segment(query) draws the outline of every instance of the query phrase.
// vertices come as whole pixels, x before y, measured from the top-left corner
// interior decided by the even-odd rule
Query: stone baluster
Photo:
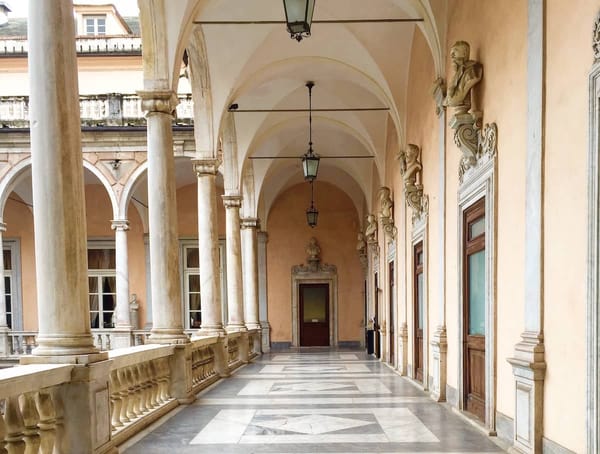
[[[153,326],[150,340],[155,343],[186,343],[190,341],[183,331],[180,281],[178,257],[178,231],[172,129],[173,112],[177,102],[177,96],[171,91],[143,91],[138,93],[142,99],[142,107],[146,114],[147,121],[148,163],[148,206],[149,214],[151,285]]]
[[[40,418],[36,405],[33,393],[27,393],[19,396],[19,402],[22,413],[24,424],[23,438],[25,443],[25,454],[38,454],[39,452],[41,442],[38,425]]]
[[[119,416],[119,421],[123,424],[130,422],[128,415],[129,402],[129,398],[128,381],[126,372],[125,368],[121,368],[116,371],[117,377],[119,384],[119,394],[121,402],[121,406]]]
[[[51,394],[46,391],[41,391],[35,394],[35,402],[39,416],[40,449],[40,454],[53,454],[54,450],[56,434],[56,413],[53,400]]]
[[[122,406],[121,391],[122,384],[120,383],[117,370],[112,370],[110,377],[110,383],[112,392],[111,395],[111,425],[113,429],[124,426],[120,418]]]
[[[18,396],[11,396],[5,400],[5,421],[7,430],[7,434],[5,439],[6,443],[6,449],[8,454],[25,454],[25,443],[23,439],[24,424],[18,400]]]

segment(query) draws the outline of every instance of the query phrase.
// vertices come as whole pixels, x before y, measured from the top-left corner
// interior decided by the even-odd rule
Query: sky
[[[107,4],[111,3],[115,5],[117,9],[122,16],[137,16],[138,14],[137,0],[75,0],[74,4]],[[27,17],[28,4],[29,0],[6,0],[12,10],[11,17]]]

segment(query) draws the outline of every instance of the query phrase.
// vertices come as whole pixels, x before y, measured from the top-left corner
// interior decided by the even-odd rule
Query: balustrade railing
[[[97,36],[93,37],[76,37],[76,50],[78,54],[127,54],[140,55],[142,50],[142,44],[140,36]],[[26,55],[29,50],[29,41],[24,37],[20,38],[16,38],[0,39],[0,56],[13,56]]]
[[[226,337],[218,336],[191,337],[190,343],[179,345],[154,345],[150,344],[118,349],[110,351],[104,369],[108,386],[106,397],[110,402],[106,420],[96,422],[110,428],[110,444],[118,446],[177,406],[194,400],[194,395],[244,363],[241,353],[248,341],[248,350],[254,357],[257,331],[252,329],[247,335],[239,332],[229,333]],[[66,424],[63,416],[72,413],[71,405],[85,405],[85,401],[60,400],[68,386],[77,383],[78,378],[73,365],[24,365],[0,370],[0,453],[41,453],[46,454],[72,452],[62,446]],[[15,345],[35,345],[35,332],[12,332],[10,338]],[[93,335],[98,343],[110,346],[110,330],[94,330]],[[148,331],[134,331],[132,337],[141,336],[145,341]],[[89,430],[89,427],[77,427],[77,430]],[[90,407],[93,412],[100,407]]]
[[[141,105],[141,99],[136,94],[104,94],[100,95],[80,95],[80,114],[82,126],[91,127],[115,127],[144,126],[146,122]],[[0,128],[29,128],[29,98],[25,96],[2,96],[0,100]],[[174,122],[178,125],[191,125],[193,121],[193,103],[191,95],[178,95],[179,103],[177,107]]]

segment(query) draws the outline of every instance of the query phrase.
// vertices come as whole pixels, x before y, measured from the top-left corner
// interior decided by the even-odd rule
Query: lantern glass
[[[319,212],[318,211],[315,207],[311,205],[311,209],[310,207],[306,212],[307,222],[310,227],[313,228],[317,225],[318,216]]]
[[[310,152],[304,155],[302,160],[304,177],[308,181],[314,181],[317,177],[320,159],[318,155],[312,153],[312,149]]]
[[[311,26],[315,3],[315,0],[284,0],[284,5],[288,32],[291,34],[291,37],[300,41],[303,36],[310,36]]]

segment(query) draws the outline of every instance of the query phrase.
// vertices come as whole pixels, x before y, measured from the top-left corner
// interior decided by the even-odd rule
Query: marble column
[[[142,99],[142,107],[147,117],[148,165],[149,243],[150,249],[152,310],[153,322],[150,339],[154,343],[185,343],[189,341],[183,330],[178,245],[178,231],[172,131],[172,115],[178,99],[172,91],[142,91],[138,93]]]
[[[543,249],[544,239],[543,232],[544,116],[545,24],[545,0],[528,0],[528,52],[527,71],[528,85],[527,134],[525,214],[525,325],[520,341],[515,347],[514,357],[507,360],[512,364],[515,381],[515,412],[513,449],[518,452],[529,453],[543,453],[543,412],[544,392],[543,388],[546,366],[543,333],[544,320],[543,273],[544,254]]]
[[[258,284],[259,306],[259,317],[262,333],[261,332],[262,344],[262,352],[270,352],[270,328],[268,316],[267,280],[267,251],[268,233],[264,231],[260,231],[257,233],[258,247]]]
[[[201,303],[201,334],[206,335],[224,332],[222,320],[221,293],[221,287],[218,228],[217,221],[216,188],[216,178],[219,161],[215,159],[193,160],[194,169],[197,175],[198,180],[198,239],[200,254],[199,258]]]
[[[242,269],[240,239],[240,220],[239,213],[241,205],[242,197],[238,195],[224,195],[223,198],[226,214],[226,243],[227,265],[227,287],[229,316],[227,330],[234,330],[245,329],[243,305],[242,274]]]
[[[107,355],[93,355],[99,352],[94,346],[90,326],[87,268],[87,239],[80,127],[77,63],[75,49],[75,33],[71,0],[57,0],[52,2],[31,1],[28,21],[30,92],[30,123],[37,296],[39,328],[38,345],[32,353],[36,356],[52,357],[61,356],[61,361],[82,363],[102,359]]]
[[[242,259],[244,311],[244,318],[247,329],[260,329],[259,316],[258,287],[257,231],[260,227],[260,223],[259,219],[253,218],[245,218],[241,220],[242,244],[243,250]]]
[[[121,348],[131,346],[131,333],[132,327],[131,322],[129,302],[129,283],[128,258],[127,233],[129,229],[129,221],[125,220],[113,220],[110,227],[115,231],[116,275],[116,296],[115,323],[112,344],[114,348]]]

